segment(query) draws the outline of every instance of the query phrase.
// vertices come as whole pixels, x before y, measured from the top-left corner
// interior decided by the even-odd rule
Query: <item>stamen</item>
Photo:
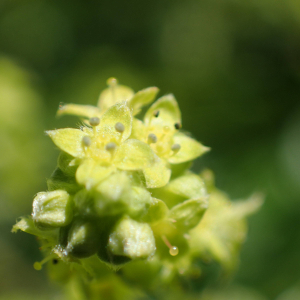
[[[89,119],[89,121],[90,125],[94,127],[94,126],[98,126],[100,123],[100,119],[97,117],[93,117]]]
[[[82,139],[82,144],[86,147],[92,146],[91,145],[92,141],[90,137],[88,136],[84,136]]]
[[[38,271],[42,269],[42,265],[49,261],[50,260],[54,257],[55,257],[55,254],[51,254],[48,256],[40,262],[35,262],[33,266],[35,270],[39,270]]]
[[[106,150],[110,152],[113,152],[116,148],[116,144],[113,142],[109,142],[111,143],[108,143],[105,147]]]
[[[171,256],[175,256],[178,255],[179,251],[178,247],[174,246],[172,246],[168,239],[167,239],[165,235],[162,235],[161,237],[163,241],[169,249],[169,253]]]
[[[153,116],[157,118],[159,115],[160,111],[159,110],[155,110],[153,113]]]
[[[115,89],[118,83],[117,79],[113,77],[110,77],[107,81],[107,83],[111,91],[113,100],[116,101],[116,94]]]
[[[148,135],[148,144],[155,143],[157,142],[157,136],[155,134],[151,133]]]
[[[116,79],[117,78],[111,77],[107,79],[107,82],[106,82],[108,86],[114,86],[118,84],[118,80]]]
[[[121,122],[117,122],[115,125],[115,128],[117,132],[122,133],[125,131],[125,127]]]
[[[175,129],[178,130],[182,128],[182,124],[179,122],[178,122],[174,124]]]
[[[173,144],[171,148],[171,150],[175,152],[176,154],[181,148],[180,144]]]

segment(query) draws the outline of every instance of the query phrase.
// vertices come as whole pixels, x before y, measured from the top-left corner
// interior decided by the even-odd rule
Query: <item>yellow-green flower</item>
[[[128,106],[125,102],[120,102],[109,108],[100,118],[96,117],[90,118],[90,127],[85,126],[80,129],[76,129],[70,128],[47,131],[47,133],[51,138],[56,146],[75,158],[69,163],[74,165],[78,164],[79,166],[76,172],[76,179],[78,183],[85,186],[88,190],[95,186],[117,170],[135,171],[147,168],[155,163],[155,154],[149,145],[139,140],[129,138],[132,128],[132,117],[131,112]]]
[[[141,140],[149,144],[157,156],[155,164],[149,167],[144,169],[144,173],[146,180],[147,188],[156,188],[161,187],[167,184],[171,175],[171,165],[183,163],[193,160],[209,150],[209,149],[198,142],[194,139],[179,131],[182,127],[181,114],[176,100],[173,95],[167,95],[160,98],[149,108],[144,117],[143,122],[135,118],[133,120],[133,127],[131,137]],[[152,175],[157,174],[157,176]]]

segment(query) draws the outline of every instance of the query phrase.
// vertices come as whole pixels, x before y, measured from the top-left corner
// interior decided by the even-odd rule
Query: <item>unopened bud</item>
[[[69,195],[66,191],[62,190],[55,190],[57,191],[46,192],[42,192],[38,193],[33,202],[33,208],[32,217],[36,225],[41,228],[47,228],[60,227],[68,225],[71,221],[73,216],[73,211],[72,202]]]

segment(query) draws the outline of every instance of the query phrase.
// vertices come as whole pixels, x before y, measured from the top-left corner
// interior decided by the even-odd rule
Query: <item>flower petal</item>
[[[81,117],[89,118],[97,116],[101,113],[100,112],[99,108],[94,106],[88,105],[87,105],[68,104],[60,106],[57,112],[57,116],[68,115],[73,115]]]
[[[117,168],[124,170],[140,170],[150,166],[155,163],[155,155],[150,146],[149,145],[138,140],[133,139],[129,139],[123,143],[117,148],[114,159],[114,163]]]
[[[130,139],[137,139],[142,141],[146,139],[147,135],[147,129],[143,122],[140,120],[136,118],[133,118],[132,123],[132,130],[131,132]]]
[[[99,134],[110,139],[114,139],[118,141],[123,141],[127,139],[131,134],[132,122],[132,117],[129,109],[125,102],[121,102],[123,103],[118,103],[108,109],[104,114],[101,119],[99,127]],[[117,132],[115,127],[116,123],[122,123],[126,129],[121,133]]]
[[[207,197],[201,197],[203,198],[191,199],[183,202],[173,207],[170,211],[169,217],[172,219],[176,220],[175,226],[183,230],[188,230],[194,227],[199,223],[205,212],[208,206],[208,204]]]
[[[134,115],[138,114],[141,110],[142,107],[152,102],[156,96],[159,90],[157,87],[149,87],[138,92],[132,97],[129,103],[129,106],[132,110],[133,115]]]
[[[193,160],[206,152],[210,150],[211,149],[207,147],[198,142],[194,139],[189,137],[182,133],[179,132],[174,135],[173,140],[174,144],[179,144],[180,146],[180,150],[174,155],[170,157],[169,156],[168,162],[176,164],[188,161]]]
[[[92,159],[87,159],[79,166],[76,172],[76,179],[78,183],[85,186],[87,190],[89,190],[98,184],[103,180],[109,176],[114,170],[114,168],[112,167],[105,167],[98,164]]]
[[[159,127],[168,126],[171,128],[174,128],[174,124],[179,122],[180,124],[181,120],[181,114],[176,100],[172,94],[161,97],[149,108],[150,109],[146,112],[144,120],[146,125],[161,126]],[[159,111],[159,113],[158,117],[154,117],[154,115],[155,111]]]
[[[103,90],[99,97],[98,104],[96,105],[100,108],[101,112],[105,111],[117,103],[130,100],[134,94],[134,91],[130,88],[126,86],[122,85],[114,85],[116,86],[105,88],[107,89]]]
[[[82,144],[82,138],[88,134],[82,131],[82,130],[70,128],[64,128],[66,129],[61,129],[46,131],[46,134],[51,138],[55,145],[63,151],[71,155],[71,156],[80,158],[84,156],[84,150]]]
[[[187,199],[193,198],[204,197],[207,195],[205,185],[203,181],[198,175],[194,174],[191,172],[185,172],[187,173],[182,176],[178,177],[170,182],[165,188],[165,190],[174,194],[177,195],[181,196]]]
[[[151,165],[152,166],[146,168],[143,170],[146,181],[146,184],[147,188],[157,188],[165,186],[169,181],[171,175],[171,171],[166,165],[165,161],[156,156],[156,160],[155,164]]]

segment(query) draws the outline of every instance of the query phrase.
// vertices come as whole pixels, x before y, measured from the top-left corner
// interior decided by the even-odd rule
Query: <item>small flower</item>
[[[171,174],[171,164],[178,164],[193,160],[208,151],[210,149],[204,146],[192,138],[177,130],[182,128],[181,114],[176,100],[173,95],[166,95],[157,100],[148,110],[145,115],[143,122],[137,119],[133,118],[133,127],[131,137],[147,142],[156,154],[156,163],[147,168],[144,169],[144,173],[146,180],[147,188],[157,188],[166,185],[170,178]]]

